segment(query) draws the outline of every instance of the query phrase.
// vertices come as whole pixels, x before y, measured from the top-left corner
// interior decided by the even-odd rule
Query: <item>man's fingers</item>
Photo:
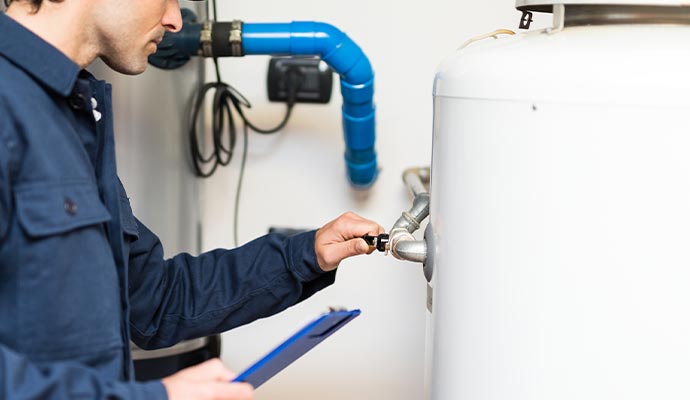
[[[346,240],[361,237],[365,235],[377,235],[384,232],[384,228],[375,222],[371,221],[351,212],[348,212],[339,217],[330,224],[324,226],[325,230],[332,231],[334,242],[336,237]]]
[[[185,369],[169,377],[163,379],[162,381],[170,400],[249,400],[253,399],[253,390],[252,386],[246,383],[230,383],[235,376],[232,372],[225,368],[219,359],[212,359],[196,366]]]
[[[362,237],[366,235],[371,235],[375,236],[385,231],[384,228],[375,222],[363,218],[358,215],[351,212],[347,212],[336,219],[330,222],[317,231],[315,242],[315,252],[319,266],[325,271],[330,271],[338,267],[339,263],[345,258],[357,255],[365,254],[369,254],[374,251],[374,248],[368,245]]]
[[[209,383],[209,388],[212,394],[211,398],[215,400],[250,400],[254,399],[254,389],[250,384],[246,383]]]
[[[198,381],[204,381],[213,380],[227,382],[231,381],[236,375],[224,366],[220,359],[216,358],[204,362],[195,366],[185,369],[179,373],[186,379]]]

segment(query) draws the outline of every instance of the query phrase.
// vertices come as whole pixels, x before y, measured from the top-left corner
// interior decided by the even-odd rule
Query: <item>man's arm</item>
[[[271,233],[234,250],[217,250],[195,257],[183,254],[164,261],[161,243],[143,224],[139,225],[140,237],[132,244],[130,259],[130,301],[132,308],[130,321],[133,341],[142,348],[149,349],[171,346],[182,340],[218,333],[279,312],[309,297],[319,290],[333,283],[335,278],[335,269],[340,261],[346,257],[371,252],[360,236],[379,233],[382,229],[378,224],[347,213],[319,230],[288,237]]]

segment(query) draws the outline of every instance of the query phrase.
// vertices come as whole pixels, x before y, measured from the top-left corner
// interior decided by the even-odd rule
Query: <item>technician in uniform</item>
[[[0,13],[0,399],[251,399],[254,391],[248,384],[228,384],[233,375],[216,359],[159,381],[142,383],[134,382],[129,340],[146,349],[165,348],[183,340],[214,334],[277,313],[333,283],[337,266],[343,258],[371,251],[360,235],[382,233],[381,226],[349,212],[318,230],[288,238],[269,234],[235,250],[216,250],[194,257],[184,253],[166,261],[159,239],[133,216],[124,188],[117,177],[111,107],[111,86],[82,70],[98,56],[119,73],[136,74],[145,71],[147,60],[166,31],[178,31],[182,25],[178,0],[10,0],[6,14]]]

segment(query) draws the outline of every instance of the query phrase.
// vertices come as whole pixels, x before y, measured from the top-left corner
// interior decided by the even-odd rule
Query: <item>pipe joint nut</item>
[[[406,211],[405,210],[402,214],[402,218],[407,222],[408,230],[409,232],[413,232],[420,228],[420,224],[417,220],[410,212]]]
[[[212,33],[213,25],[213,21],[204,21],[202,29],[200,35],[200,42],[199,55],[206,57],[213,57]]]
[[[244,56],[242,35],[243,33],[243,22],[240,20],[234,20],[231,22],[231,26],[228,39],[233,57],[238,57]]]

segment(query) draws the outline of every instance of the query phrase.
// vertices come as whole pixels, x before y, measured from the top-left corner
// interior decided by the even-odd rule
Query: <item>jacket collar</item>
[[[54,91],[65,97],[69,96],[77,79],[80,69],[78,65],[57,49],[2,12],[0,12],[0,54],[30,75],[35,79]]]

